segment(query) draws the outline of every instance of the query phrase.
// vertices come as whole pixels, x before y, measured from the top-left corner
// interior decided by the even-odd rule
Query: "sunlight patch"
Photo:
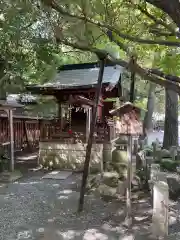
[[[25,231],[19,232],[17,236],[17,240],[19,240],[30,239],[32,236],[32,230],[28,230],[30,231]]]
[[[63,190],[58,192],[58,194],[71,194],[73,191],[70,189],[65,189]]]
[[[43,228],[38,228],[36,231],[40,233],[42,233],[46,230]]]
[[[108,240],[108,236],[107,235],[100,232],[96,229],[90,229],[86,231],[84,235],[83,240]]]
[[[80,231],[69,230],[66,232],[62,232],[58,230],[57,233],[57,235],[63,237],[63,239],[65,239],[70,240],[75,238],[76,237],[81,235],[83,233]]]
[[[42,177],[44,179],[50,179],[59,180],[63,180],[67,179],[71,174],[72,176],[72,172],[70,171],[53,171],[49,173]]]
[[[68,199],[68,196],[60,196],[59,195],[58,200],[67,199]]]
[[[40,184],[41,183],[42,185],[42,182],[38,181],[32,181],[30,182],[14,182],[13,184],[26,185]]]

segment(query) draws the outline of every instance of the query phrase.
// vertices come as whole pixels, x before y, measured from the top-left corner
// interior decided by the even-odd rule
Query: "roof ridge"
[[[99,63],[97,60],[97,62],[81,63],[73,64],[69,64],[63,65],[58,68],[58,72],[61,71],[73,70],[86,69],[96,68],[99,67]],[[105,65],[105,67],[112,66],[116,66],[116,64],[109,62],[108,61]]]

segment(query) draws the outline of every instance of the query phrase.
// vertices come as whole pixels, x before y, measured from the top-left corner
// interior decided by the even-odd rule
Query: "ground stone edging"
[[[0,175],[0,183],[8,183],[13,182],[21,178],[22,177],[23,177],[22,173],[18,171],[13,171],[15,172],[2,172]]]

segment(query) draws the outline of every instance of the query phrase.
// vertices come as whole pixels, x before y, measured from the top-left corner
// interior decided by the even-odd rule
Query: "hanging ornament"
[[[72,116],[72,108],[70,104],[69,106],[69,128],[68,133],[71,134],[72,134],[71,126],[72,124],[72,118],[71,120]]]
[[[70,128],[68,131],[69,134],[72,134],[72,130]]]

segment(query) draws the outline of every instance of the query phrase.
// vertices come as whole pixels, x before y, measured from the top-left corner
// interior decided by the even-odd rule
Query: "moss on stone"
[[[176,167],[178,167],[180,163],[179,161],[173,161],[175,160],[164,158],[166,159],[162,159],[160,163],[161,168],[165,170],[173,172],[176,171]]]
[[[47,144],[45,143],[41,143],[40,146],[40,157],[39,161],[40,165],[44,167],[44,168],[57,169],[69,169],[76,170],[74,169],[82,170],[84,165],[85,155],[86,145],[80,144],[67,144],[51,143]],[[100,161],[102,161],[102,151],[103,147],[102,144],[95,144],[97,145],[93,145],[91,158],[90,167],[90,171],[95,172],[97,172],[96,173],[100,171]]]
[[[112,162],[114,163],[118,163],[116,162],[120,163],[119,162],[123,163],[127,162],[127,151],[119,150],[120,149],[115,149],[112,153]]]

